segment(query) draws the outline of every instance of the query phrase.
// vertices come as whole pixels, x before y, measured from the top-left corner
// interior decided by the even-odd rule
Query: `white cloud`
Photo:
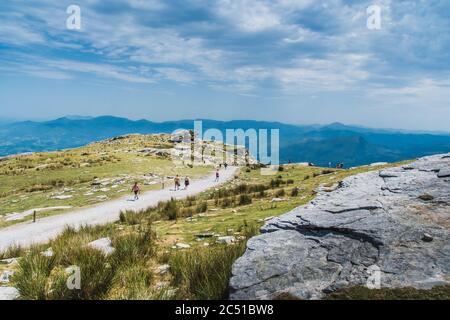
[[[174,81],[187,84],[190,83],[194,83],[195,81],[195,77],[191,74],[181,69],[171,68],[156,68],[156,71],[160,73],[164,78]]]
[[[155,81],[148,77],[138,75],[132,70],[111,65],[94,63],[79,62],[71,60],[43,60],[42,62],[45,66],[70,73],[93,73],[101,77],[124,81],[128,82],[139,83],[151,83]]]

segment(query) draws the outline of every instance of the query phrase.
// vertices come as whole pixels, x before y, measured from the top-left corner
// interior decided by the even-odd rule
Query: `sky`
[[[309,0],[173,0],[169,1],[145,0],[1,0],[0,5],[0,119],[49,119],[67,115],[112,115],[157,121],[197,118],[206,118],[222,120],[241,119],[271,120],[299,124],[322,124],[336,122],[374,127],[450,131],[450,2],[446,0],[327,0],[323,1]],[[67,29],[67,9],[72,4],[80,7],[81,30]],[[380,7],[380,29],[368,28],[367,22],[374,12],[366,12],[371,4]]]

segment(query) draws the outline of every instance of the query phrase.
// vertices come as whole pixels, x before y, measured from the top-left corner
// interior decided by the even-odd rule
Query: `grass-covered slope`
[[[120,221],[103,226],[87,227],[80,230],[69,229],[50,243],[31,248],[12,248],[0,258],[21,257],[15,265],[3,266],[16,271],[10,284],[18,288],[22,298],[29,299],[165,299],[169,298],[190,299],[222,299],[228,297],[228,286],[232,264],[244,252],[247,239],[256,234],[265,220],[284,213],[311,200],[317,187],[330,188],[347,176],[374,169],[373,167],[363,167],[350,170],[333,170],[321,168],[290,165],[282,167],[275,176],[261,176],[258,167],[242,168],[233,181],[221,187],[184,200],[168,201],[138,213],[130,212],[122,213]],[[71,265],[80,266],[84,278],[81,290],[67,290],[64,284],[68,276],[64,270]],[[106,237],[110,238],[115,251],[109,256],[87,246],[90,241]],[[41,253],[51,247],[53,254],[50,258]]]
[[[30,210],[46,208],[48,210],[38,211],[39,217],[74,208],[90,205],[120,197],[130,192],[132,184],[136,181],[140,183],[144,191],[161,187],[161,178],[175,173],[197,178],[206,174],[212,168],[202,167],[191,168],[175,165],[166,151],[174,146],[170,141],[170,135],[160,135],[130,135],[94,143],[80,148],[61,151],[23,155],[0,161],[0,226],[6,225],[31,218]]]

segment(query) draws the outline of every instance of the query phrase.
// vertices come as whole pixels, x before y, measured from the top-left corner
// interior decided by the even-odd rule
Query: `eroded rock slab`
[[[249,240],[246,253],[234,263],[230,285],[232,299],[271,299],[283,293],[288,293],[302,299],[320,299],[330,292],[346,287],[366,284],[374,266],[381,271],[381,287],[412,287],[425,289],[442,284],[450,284],[450,180],[445,174],[450,167],[450,154],[422,158],[407,166],[366,173],[350,177],[344,180],[334,192],[320,192],[313,201],[282,216],[268,221],[262,229],[262,234]]]

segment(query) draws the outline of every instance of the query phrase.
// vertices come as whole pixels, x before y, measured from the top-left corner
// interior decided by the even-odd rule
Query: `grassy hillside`
[[[133,182],[137,181],[143,186],[143,191],[160,188],[162,177],[178,174],[197,178],[211,171],[211,167],[176,167],[164,150],[172,148],[173,144],[169,141],[170,135],[131,135],[94,143],[80,148],[62,151],[24,155],[0,161],[0,226],[4,226],[21,220],[19,216],[6,216],[15,213],[24,213],[24,219],[30,219],[31,215],[26,215],[25,211],[38,208],[73,208],[92,205],[101,202],[120,197],[129,193]],[[55,209],[38,212],[40,217],[65,210]],[[161,150],[160,154],[155,154],[156,150]]]
[[[184,200],[174,200],[162,203],[138,213],[123,212],[118,222],[102,226],[84,228],[80,230],[69,229],[56,239],[47,244],[37,246],[30,249],[12,248],[3,254],[0,258],[22,257],[14,267],[15,273],[11,281],[21,292],[22,298],[31,299],[165,299],[169,298],[190,299],[222,299],[228,297],[228,285],[232,264],[244,252],[247,239],[256,234],[265,220],[282,214],[314,198],[316,187],[331,188],[347,176],[379,168],[365,167],[349,170],[339,170],[290,165],[282,167],[275,176],[261,176],[258,166],[242,168],[233,181],[221,187]],[[65,286],[67,275],[64,271],[70,265],[80,266],[85,280],[81,290],[67,290]],[[107,256],[87,246],[90,241],[109,236],[115,249],[112,254]],[[40,253],[51,248],[54,256],[46,257]]]

